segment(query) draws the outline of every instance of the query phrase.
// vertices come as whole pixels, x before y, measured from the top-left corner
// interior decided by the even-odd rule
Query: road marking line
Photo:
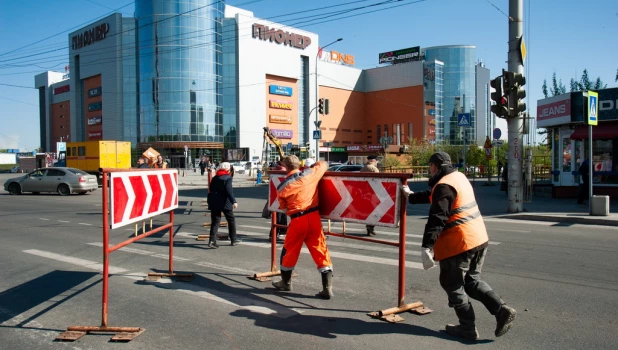
[[[58,220],[58,222],[64,223],[68,223],[71,221],[62,220]]]
[[[71,257],[51,252],[44,251],[33,249],[28,250],[24,250],[23,252],[34,255],[50,259],[67,263],[84,267],[90,269],[96,270],[100,272],[103,270],[103,265],[94,261],[87,260],[79,258]],[[127,270],[119,267],[109,265],[109,274],[116,274],[128,271]]]
[[[169,259],[168,255],[135,248],[124,247],[117,250],[121,251],[141,255],[148,256],[165,259]],[[174,261],[190,261],[191,259],[181,257],[174,255]],[[92,246],[103,247],[103,243],[101,242],[86,243]],[[109,246],[112,247],[111,243]]]
[[[78,223],[79,225],[92,226],[92,224],[86,223]]]
[[[270,230],[270,228],[268,227],[257,226],[245,225],[237,225],[237,227],[251,228],[255,229]],[[422,243],[409,241],[407,239],[406,244],[406,245],[417,246],[421,246],[421,244]],[[397,236],[398,238],[399,234],[398,233],[386,232],[382,232],[386,235],[393,236]],[[489,245],[497,245],[501,244],[501,242],[491,241],[488,242]],[[406,234],[406,237],[410,236],[414,237],[418,237],[422,238],[424,236],[420,235]],[[399,241],[391,240],[386,240],[385,241],[393,242],[397,242]],[[382,233],[377,231],[378,235]],[[250,233],[249,233],[249,235],[254,235]],[[381,239],[378,236],[377,239]],[[373,237],[371,238],[375,238],[377,237]]]
[[[48,221],[51,219],[45,218],[40,218],[38,219]]]
[[[159,282],[145,281],[151,284],[158,283],[160,287],[219,302],[258,313],[277,316],[281,318],[286,318],[300,314],[299,312],[273,302],[259,300],[216,291],[217,295],[207,292],[204,287],[198,286],[183,282],[177,282],[170,279],[160,279]],[[24,250],[23,252],[92,269],[102,271],[102,265],[93,261],[72,257],[62,255],[54,253],[34,249],[30,250]],[[130,272],[120,276],[133,280],[142,281],[147,275],[143,273]],[[109,270],[110,274],[117,274],[128,271],[119,267],[109,266]]]

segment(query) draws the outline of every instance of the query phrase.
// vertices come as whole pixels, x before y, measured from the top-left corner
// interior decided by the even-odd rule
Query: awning
[[[615,138],[618,138],[618,123],[599,123],[599,125],[592,127],[593,131],[593,140],[607,140]],[[588,125],[581,125],[575,129],[575,131],[571,134],[570,138],[578,140],[588,139]]]

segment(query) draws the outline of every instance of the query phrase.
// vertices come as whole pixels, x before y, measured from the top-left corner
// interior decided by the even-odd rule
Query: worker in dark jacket
[[[413,192],[405,185],[402,189],[411,204],[430,203],[429,216],[424,232],[421,252],[422,262],[425,270],[435,266],[434,260],[440,263],[440,284],[447,294],[450,307],[454,308],[459,320],[459,325],[447,325],[446,330],[449,334],[469,339],[478,339],[478,334],[475,324],[475,315],[469,297],[480,301],[497,320],[496,337],[504,335],[509,330],[516,315],[516,310],[507,306],[503,300],[494,292],[488,284],[479,278],[487,250],[488,237],[485,225],[476,202],[473,190],[468,179],[453,167],[450,156],[444,152],[439,152],[432,155],[429,159],[431,176],[428,183],[431,189],[418,193]]]
[[[207,201],[211,214],[211,220],[210,236],[208,246],[211,248],[218,248],[216,241],[218,228],[219,228],[222,212],[225,216],[228,224],[229,235],[232,246],[236,246],[240,241],[237,237],[236,231],[235,218],[233,213],[233,209],[237,209],[238,205],[233,193],[232,182],[232,178],[230,175],[230,169],[231,165],[227,162],[223,162],[212,179],[207,191],[209,191]]]

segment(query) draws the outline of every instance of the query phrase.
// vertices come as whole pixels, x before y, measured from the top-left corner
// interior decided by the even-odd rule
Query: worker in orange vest
[[[466,176],[453,167],[449,153],[437,152],[429,158],[431,176],[428,183],[432,190],[415,193],[406,186],[401,187],[411,204],[430,203],[429,216],[424,233],[421,252],[423,265],[426,270],[435,266],[434,260],[440,263],[440,284],[447,294],[450,307],[454,308],[459,320],[459,325],[446,325],[446,331],[453,335],[473,340],[479,337],[475,324],[475,315],[469,297],[481,302],[496,319],[497,323],[495,336],[499,337],[507,333],[516,317],[516,310],[508,306],[491,288],[488,284],[480,279],[481,270],[487,251],[488,237],[485,225],[476,202],[472,187]]]
[[[321,275],[323,289],[316,295],[324,299],[329,299],[333,297],[332,286],[332,264],[326,242],[319,211],[318,184],[329,166],[326,162],[321,161],[302,171],[299,170],[300,164],[298,157],[291,155],[283,159],[283,166],[288,170],[287,177],[277,186],[277,194],[280,208],[287,210],[287,215],[291,217],[281,254],[281,280],[271,284],[279,290],[292,291],[291,277],[299,256],[303,243],[306,245]]]

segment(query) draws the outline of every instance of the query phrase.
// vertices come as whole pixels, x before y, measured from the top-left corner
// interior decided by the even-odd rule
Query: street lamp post
[[[318,57],[323,50],[327,47],[338,42],[343,40],[343,38],[338,38],[338,39],[326,45],[321,48],[318,48],[318,53],[316,54],[315,65],[315,120],[315,124],[316,130],[319,130],[319,119],[318,102],[319,98],[318,91]],[[319,139],[315,139],[316,151],[316,161],[319,161]]]

